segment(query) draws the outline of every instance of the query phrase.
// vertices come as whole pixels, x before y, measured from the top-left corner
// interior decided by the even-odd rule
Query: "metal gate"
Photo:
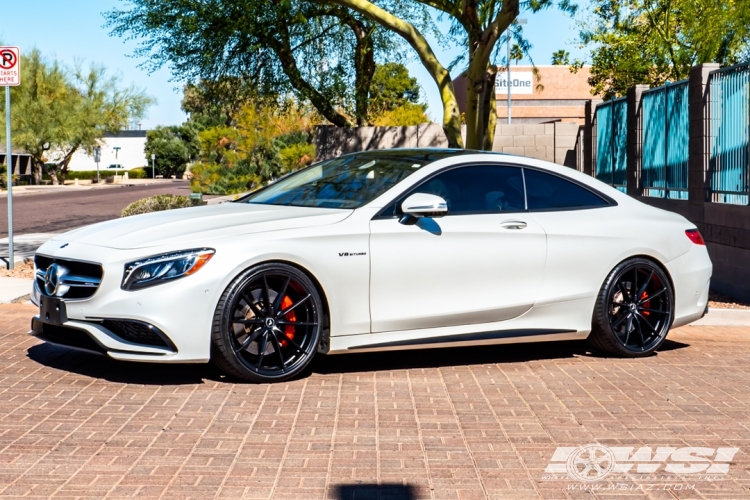
[[[596,141],[595,154],[596,178],[615,187],[619,190],[626,192],[627,180],[626,168],[627,164],[627,105],[626,98],[619,98],[601,104],[596,107],[595,119]]]
[[[710,109],[710,157],[708,177],[710,184],[710,202],[748,205],[750,196],[750,169],[748,164],[750,143],[750,64],[746,63],[713,71],[709,75]]]
[[[678,199],[688,199],[689,122],[688,103],[688,79],[645,91],[642,97],[642,123],[643,143],[641,169],[641,185],[644,196]]]

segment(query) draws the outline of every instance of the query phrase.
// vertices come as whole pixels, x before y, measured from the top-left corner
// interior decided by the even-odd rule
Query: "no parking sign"
[[[8,229],[8,241],[9,249],[8,268],[14,270],[13,218],[12,205],[12,178],[13,174],[12,155],[10,93],[10,86],[16,86],[20,85],[21,76],[20,69],[20,51],[18,47],[12,46],[0,46],[0,86],[5,86],[6,138],[6,151],[5,158],[7,181]]]
[[[0,47],[0,86],[16,86],[20,85],[21,74],[20,73],[20,51],[18,47],[6,46],[4,47]]]

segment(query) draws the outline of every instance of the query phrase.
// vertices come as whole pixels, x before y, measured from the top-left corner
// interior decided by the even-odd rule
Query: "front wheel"
[[[634,258],[622,262],[609,274],[602,287],[597,298],[592,321],[592,331],[589,337],[589,342],[595,349],[623,357],[642,357],[652,354],[664,341],[673,321],[674,307],[674,293],[670,282],[663,270],[652,261],[642,258]]]
[[[312,282],[304,273],[288,264],[262,264],[248,270],[232,282],[222,296],[215,312],[212,331],[212,361],[226,374],[251,382],[274,382],[288,379],[299,373],[310,363],[320,343],[322,305],[320,296]]]

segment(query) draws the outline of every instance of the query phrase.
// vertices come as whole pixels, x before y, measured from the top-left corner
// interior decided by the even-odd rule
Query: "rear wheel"
[[[664,341],[673,321],[674,301],[674,293],[670,282],[663,270],[652,261],[642,258],[634,258],[619,264],[606,279],[597,298],[592,323],[592,331],[588,340],[595,349],[623,357],[642,357],[652,354]]]
[[[235,377],[252,382],[270,382],[286,380],[301,372],[313,358],[320,341],[322,304],[319,294],[310,279],[298,269],[285,264],[264,264],[248,270],[236,279],[223,294],[215,312],[212,333],[212,361],[224,372]]]

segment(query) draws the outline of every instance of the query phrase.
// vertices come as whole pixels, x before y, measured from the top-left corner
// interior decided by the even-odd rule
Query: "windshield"
[[[240,200],[247,203],[328,208],[355,209],[371,201],[421,167],[435,160],[435,155],[420,155],[391,152],[387,153],[364,153],[343,156],[314,165],[291,175]]]

